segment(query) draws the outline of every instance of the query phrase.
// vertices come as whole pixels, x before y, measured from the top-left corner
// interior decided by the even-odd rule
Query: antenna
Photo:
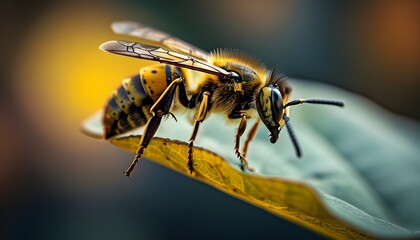
[[[298,142],[295,134],[291,125],[289,121],[290,119],[285,113],[283,116],[284,121],[285,119],[285,124],[288,132],[291,139],[296,152],[296,155],[300,158],[302,156],[300,146]]]
[[[316,104],[332,105],[335,106],[344,107],[344,101],[331,99],[296,99],[298,100],[293,100],[285,104],[283,108],[285,109],[285,108],[296,105],[305,103]]]
[[[289,102],[284,105],[283,109],[285,109],[288,107],[305,103],[316,104],[332,105],[335,106],[344,107],[344,101],[331,99],[296,99],[298,100],[293,100]],[[296,152],[296,155],[300,158],[302,155],[301,149],[296,137],[296,136],[291,125],[289,121],[291,119],[285,114],[284,113],[283,117],[288,132]]]

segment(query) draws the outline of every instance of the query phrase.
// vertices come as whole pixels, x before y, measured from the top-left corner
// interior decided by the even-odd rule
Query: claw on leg
[[[241,121],[239,126],[237,132],[235,139],[235,148],[234,146],[235,153],[240,161],[241,161],[241,168],[244,172],[245,169],[252,171],[254,171],[254,169],[250,167],[249,166],[248,162],[244,156],[244,155],[241,154],[239,150],[240,148],[240,138],[243,134],[246,128],[247,119],[247,115],[245,113],[241,113],[240,118],[241,116]]]
[[[128,168],[124,173],[125,173],[125,175],[129,177],[134,169],[136,165],[141,157],[141,156],[143,153],[144,147],[142,146],[140,146],[136,153],[135,157],[132,162],[131,164]]]
[[[246,159],[250,143],[254,138],[257,132],[259,124],[259,121],[257,120],[252,127],[248,134],[246,141],[245,141],[242,153],[243,157]]]
[[[193,158],[192,154],[193,150],[193,142],[194,141],[190,140],[188,146],[188,159],[187,166],[190,171],[190,173],[191,175],[194,169]]]
[[[252,172],[256,170],[251,167],[250,167],[247,160],[246,159],[239,151],[240,136],[237,135],[236,137],[235,144],[235,153],[237,157],[241,162],[241,166],[240,167],[242,171],[248,170]]]
[[[210,93],[206,91],[206,92],[203,93],[203,98],[200,104],[199,110],[197,114],[197,117],[194,124],[193,130],[191,134],[188,146],[188,158],[187,167],[189,168],[191,175],[194,169],[193,156],[193,144],[196,138],[199,128],[201,122],[204,121],[208,108]]]

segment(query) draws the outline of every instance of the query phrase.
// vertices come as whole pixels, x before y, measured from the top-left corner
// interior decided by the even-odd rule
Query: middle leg
[[[193,170],[193,144],[195,140],[201,122],[203,122],[206,116],[209,105],[210,99],[210,94],[208,91],[204,91],[206,92],[203,92],[203,97],[201,101],[200,105],[194,125],[193,129],[188,145],[188,160],[187,165],[190,171],[191,174]]]

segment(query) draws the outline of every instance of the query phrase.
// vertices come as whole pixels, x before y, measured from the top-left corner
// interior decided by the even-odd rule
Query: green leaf
[[[418,158],[420,151],[416,146],[420,137],[420,132],[418,124],[391,114],[360,97],[338,89],[314,83],[292,80],[294,91],[291,99],[315,97],[344,99],[347,106],[343,109],[329,106],[309,105],[291,107],[291,121],[303,151],[303,158],[297,159],[286,131],[280,134],[280,141],[274,145],[269,142],[267,130],[261,126],[258,135],[251,145],[248,157],[251,166],[258,171],[254,173],[239,171],[239,161],[233,153],[233,142],[237,126],[228,126],[224,123],[223,116],[212,115],[202,124],[196,145],[207,149],[194,147],[195,172],[191,174],[186,166],[187,160],[187,144],[177,140],[188,140],[192,127],[186,117],[177,116],[178,123],[170,118],[162,123],[157,133],[160,138],[154,138],[144,153],[145,157],[194,179],[204,182],[222,191],[296,223],[300,224],[327,236],[337,238],[353,238],[414,237],[420,227],[420,213],[417,205],[420,201],[420,164]],[[133,136],[122,136],[111,140],[112,143],[134,153],[138,144],[140,131]],[[84,132],[93,137],[102,137],[100,114],[84,122]]]

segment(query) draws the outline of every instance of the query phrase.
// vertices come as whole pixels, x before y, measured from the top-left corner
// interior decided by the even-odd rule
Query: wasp
[[[125,21],[112,23],[112,28],[115,33],[139,38],[140,42],[133,42],[118,40],[108,41],[99,46],[101,50],[111,53],[158,62],[154,65],[142,67],[139,73],[123,80],[121,85],[111,96],[105,106],[103,121],[105,132],[105,140],[145,125],[134,160],[124,173],[129,177],[159,127],[164,116],[171,116],[176,119],[174,113],[187,110],[191,112],[193,126],[188,145],[188,159],[187,166],[191,173],[194,169],[193,156],[193,146],[201,123],[213,113],[223,114],[228,122],[235,122],[238,126],[235,138],[234,150],[241,163],[241,168],[252,170],[246,159],[249,144],[256,134],[261,120],[270,133],[269,137],[270,143],[276,143],[281,129],[286,126],[296,152],[297,156],[301,157],[301,150],[289,120],[289,107],[305,103],[344,106],[344,102],[339,100],[323,99],[302,99],[287,101],[293,89],[288,82],[286,76],[278,71],[267,69],[264,64],[240,51],[227,49],[217,49],[208,53],[166,33],[138,23]],[[251,128],[249,132],[242,151],[240,151],[240,140],[246,129],[248,119],[257,119]]]

